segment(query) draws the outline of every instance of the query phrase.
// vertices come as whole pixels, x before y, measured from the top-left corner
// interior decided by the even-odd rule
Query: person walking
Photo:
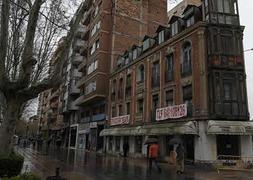
[[[176,151],[177,155],[176,159],[177,161],[177,174],[181,174],[184,173],[184,148],[182,144],[179,144],[177,147]]]
[[[159,165],[157,160],[158,156],[159,147],[157,143],[154,143],[149,146],[149,151],[148,153],[149,157],[148,155],[149,159],[149,173],[151,173],[152,169],[152,167],[153,161],[154,163],[157,168],[159,173],[161,173],[161,167]]]
[[[129,149],[129,145],[126,141],[123,145],[123,156],[126,157],[127,157],[127,156]]]

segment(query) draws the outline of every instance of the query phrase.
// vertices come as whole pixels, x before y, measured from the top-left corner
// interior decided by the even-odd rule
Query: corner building
[[[137,44],[118,57],[116,65],[110,76],[109,103],[108,113],[109,115],[108,128],[102,131],[100,135],[106,137],[105,144],[106,151],[113,154],[122,152],[124,142],[128,142],[130,156],[141,157],[146,155],[145,139],[152,134],[158,136],[160,148],[160,155],[165,158],[169,156],[171,150],[170,139],[177,137],[181,138],[185,147],[185,158],[194,162],[213,162],[222,155],[240,156],[241,158],[252,156],[252,144],[253,124],[249,120],[246,86],[246,79],[242,40],[244,27],[240,25],[237,0],[207,0],[199,1],[199,5],[190,4],[186,6],[180,15],[171,13],[166,26],[158,26],[155,36],[145,36],[141,45]],[[174,8],[181,9],[185,1]]]
[[[166,0],[144,0],[140,1],[130,0],[122,0],[110,1],[94,0],[89,5],[89,9],[85,14],[82,23],[85,27],[85,31],[82,35],[82,47],[79,52],[83,57],[83,62],[77,67],[82,74],[81,79],[77,82],[77,86],[80,90],[80,95],[75,101],[75,105],[79,106],[80,116],[78,119],[77,124],[71,125],[73,131],[70,136],[71,141],[76,141],[75,147],[89,148],[92,150],[102,150],[104,139],[98,135],[105,128],[107,117],[109,86],[109,81],[110,69],[113,69],[116,65],[116,58],[132,45],[141,43],[142,39],[145,34],[154,35],[156,30],[159,25],[165,25],[167,18],[167,9]]]

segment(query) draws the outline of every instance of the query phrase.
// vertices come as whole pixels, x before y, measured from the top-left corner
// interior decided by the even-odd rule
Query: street
[[[253,172],[246,172],[232,171],[222,172],[219,174],[209,168],[190,166],[186,166],[185,174],[181,175],[177,175],[175,171],[175,167],[169,165],[165,163],[161,163],[162,171],[160,175],[154,167],[151,174],[147,174],[147,168],[146,161],[142,159],[137,159],[117,157],[106,156],[90,152],[70,150],[70,151],[59,149],[61,150],[51,149],[47,155],[44,151],[37,151],[30,148],[19,148],[17,151],[25,157],[23,172],[32,172],[44,178],[54,175],[55,169],[56,167],[60,167],[60,175],[69,180],[130,180],[128,179],[135,180],[164,180],[168,179],[173,180],[210,180],[241,179],[246,180],[253,179]]]

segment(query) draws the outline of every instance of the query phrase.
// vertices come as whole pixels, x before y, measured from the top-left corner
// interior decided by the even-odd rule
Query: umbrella
[[[182,139],[178,137],[175,137],[169,140],[169,144],[172,144],[170,145],[175,144],[183,144]]]
[[[157,138],[148,138],[145,142],[144,144],[148,144],[157,143],[158,142]]]

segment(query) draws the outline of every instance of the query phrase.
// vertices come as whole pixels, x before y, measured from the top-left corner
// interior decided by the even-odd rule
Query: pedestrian
[[[149,147],[148,155],[150,156],[148,156],[149,160],[149,173],[151,173],[152,167],[153,161],[154,163],[157,168],[159,173],[161,173],[161,167],[159,165],[157,160],[158,156],[159,147],[157,143],[152,143]]]
[[[128,142],[124,142],[123,147],[123,156],[126,157],[127,157],[127,155],[129,150],[129,146]]]
[[[176,157],[177,163],[177,174],[181,174],[184,173],[184,148],[182,144],[180,143],[177,147],[176,151],[177,155]]]

